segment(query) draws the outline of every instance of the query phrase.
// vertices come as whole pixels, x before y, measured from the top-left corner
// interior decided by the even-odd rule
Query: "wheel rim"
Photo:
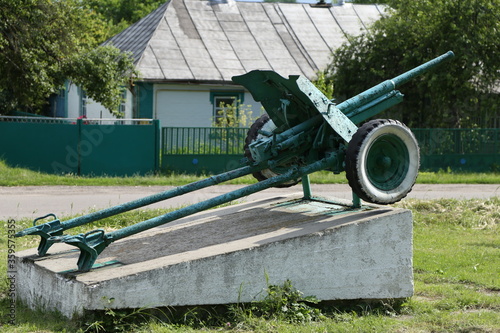
[[[366,160],[366,173],[372,185],[382,190],[390,190],[396,188],[404,181],[410,167],[410,159],[408,149],[404,142],[397,136],[393,134],[385,134],[376,139],[369,148]]]

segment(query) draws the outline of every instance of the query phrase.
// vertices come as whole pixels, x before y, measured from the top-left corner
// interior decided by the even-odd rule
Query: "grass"
[[[152,186],[156,185],[163,186],[176,186],[183,185],[206,178],[206,174],[198,176],[182,174],[154,174],[142,176],[120,177],[91,177],[77,176],[72,174],[62,175],[57,175],[49,174],[22,168],[8,166],[5,162],[0,161],[0,186],[49,186],[57,185],[76,186]],[[421,172],[416,183],[425,184],[500,184],[500,173],[455,173],[447,171],[433,173],[431,172]],[[344,173],[336,175],[331,172],[323,171],[311,174],[310,178],[312,183],[321,184],[348,184]],[[226,184],[251,184],[257,182],[250,174],[225,183]]]
[[[289,285],[271,286],[266,297],[259,302],[237,306],[233,305],[219,312],[193,308],[168,321],[157,319],[165,316],[152,310],[120,311],[108,311],[73,320],[66,320],[56,313],[30,310],[18,304],[16,325],[7,325],[9,300],[7,296],[8,285],[4,277],[0,286],[0,332],[95,332],[107,327],[109,331],[148,332],[274,332],[484,332],[500,332],[500,197],[489,199],[457,200],[453,199],[427,200],[405,200],[395,205],[412,210],[414,217],[414,264],[415,296],[400,302],[389,302],[375,304],[355,303],[339,305],[306,303],[310,308],[290,304],[304,304],[301,295]],[[90,228],[116,229],[131,223],[167,212],[163,210],[140,210],[104,220]],[[1,221],[0,240],[2,255],[0,265],[0,273],[5,277],[8,233],[7,221]],[[26,237],[15,240],[17,250],[36,246],[36,238]],[[292,320],[278,311],[283,308],[294,309]],[[299,313],[314,313],[308,320],[296,320]],[[31,224],[29,220],[16,221],[17,228],[23,228]],[[91,227],[80,227],[73,232],[84,232]],[[166,315],[177,309],[168,309]]]

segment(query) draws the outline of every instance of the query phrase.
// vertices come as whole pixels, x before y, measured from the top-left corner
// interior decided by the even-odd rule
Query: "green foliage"
[[[324,72],[321,72],[317,73],[317,78],[313,83],[326,97],[332,99],[334,94],[334,87],[332,82],[328,79],[327,78]]]
[[[266,294],[264,298],[250,303],[229,305],[229,325],[232,321],[236,327],[240,327],[254,329],[258,324],[260,320],[273,321],[280,321],[288,323],[309,323],[315,321],[320,321],[326,318],[320,309],[312,306],[318,304],[319,300],[313,296],[304,297],[302,292],[294,288],[291,281],[287,280],[281,285],[270,285],[268,282],[268,276],[266,275],[267,286],[266,290]]]
[[[241,101],[236,101],[232,104],[228,104],[221,102],[218,109],[218,114],[213,120],[214,127],[224,129],[211,131],[210,138],[211,142],[208,144],[210,152],[217,153],[217,149],[214,148],[220,147],[219,152],[227,152],[235,154],[239,154],[243,152],[243,146],[245,141],[247,129],[242,131],[240,129],[244,128],[245,129],[251,126],[255,119],[252,115],[251,105],[244,105],[239,102]],[[205,143],[200,142],[196,144],[202,152],[207,147],[202,147]]]
[[[73,174],[61,175],[48,174],[27,169],[8,166],[5,162],[0,160],[0,186],[32,186],[55,185],[80,186],[148,186],[159,185],[178,186],[201,180],[209,176],[204,174],[199,176],[174,173],[154,174],[144,176],[120,177],[90,177],[78,176]],[[455,173],[442,171],[436,173],[424,172],[420,172],[416,183],[423,184],[500,184],[500,173],[474,173],[470,174],[462,173]],[[336,175],[331,172],[325,171],[320,171],[310,175],[311,183],[318,184],[348,184],[344,173]],[[247,175],[225,183],[228,184],[253,184],[256,180],[251,175]]]
[[[254,316],[258,316],[267,319],[277,319],[292,323],[302,323],[320,320],[325,318],[320,309],[312,307],[311,304],[318,304],[319,300],[313,296],[308,296],[304,297],[302,292],[294,288],[290,280],[286,280],[282,285],[268,285],[267,290],[267,294],[263,300],[251,303],[250,311]]]
[[[129,57],[125,55],[117,57],[118,52],[109,48],[95,48],[106,34],[105,25],[96,13],[82,6],[79,0],[58,1],[54,0],[0,0],[0,112],[4,113],[15,109],[35,113],[42,109],[50,95],[59,92],[68,76],[89,89],[93,98],[109,107],[115,106],[122,95],[112,96],[117,93],[117,85],[123,84],[124,78],[134,74]]]
[[[485,2],[481,0],[462,1],[448,0],[392,0],[389,4],[395,9],[374,24],[368,32],[357,37],[350,37],[348,42],[334,52],[334,60],[327,70],[326,77],[334,82],[336,96],[343,98],[350,97],[378,83],[396,76],[451,49],[457,56],[445,65],[403,86],[401,90],[405,95],[405,102],[387,112],[388,116],[403,120],[409,127],[486,127],[495,123],[500,105],[499,85],[500,53],[496,51],[500,42],[500,0]]]
[[[165,0],[82,0],[83,4],[97,13],[106,21],[109,23],[110,29],[109,34],[106,38],[113,36],[150,13],[162,4],[165,3]]]
[[[456,173],[449,170],[441,170],[437,172],[419,172],[417,180],[417,184],[496,184],[500,183],[500,172],[494,173],[476,173],[472,174],[466,173]]]
[[[234,103],[230,104],[222,102],[220,103],[216,117],[214,117],[213,122],[215,127],[228,127],[233,128],[240,127],[247,128],[251,126],[256,119],[253,115],[253,111],[251,109],[252,105],[247,105],[241,104],[241,101],[235,101]]]
[[[135,331],[146,322],[153,321],[157,319],[149,310],[140,308],[140,309],[123,309],[117,310],[108,308],[102,312],[90,316],[94,320],[85,323],[87,326],[84,332],[93,332],[97,333],[104,332],[128,332]],[[106,300],[111,304],[113,300]]]
[[[117,116],[121,116],[116,111],[122,101],[121,96],[123,90],[129,83],[129,78],[137,77],[139,73],[135,70],[132,55],[127,53],[123,53],[117,48],[110,46],[103,46],[87,51],[89,52],[75,54],[64,66],[64,71],[73,82],[85,90],[86,94],[91,98],[99,102],[108,109],[113,111]]]

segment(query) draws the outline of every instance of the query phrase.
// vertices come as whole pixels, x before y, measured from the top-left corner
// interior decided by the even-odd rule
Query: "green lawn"
[[[291,290],[279,296],[276,302],[276,290],[281,291],[280,286],[272,292],[274,296],[243,307],[228,307],[225,312],[208,312],[204,309],[192,308],[168,322],[156,320],[161,313],[145,309],[134,312],[109,311],[105,314],[95,314],[82,318],[67,320],[55,313],[28,310],[19,303],[16,309],[16,325],[8,325],[8,313],[9,305],[7,280],[2,278],[3,283],[0,287],[0,332],[96,332],[105,327],[110,331],[139,332],[362,332],[500,332],[500,197],[487,200],[461,200],[447,199],[427,201],[407,199],[394,206],[412,209],[414,217],[414,260],[415,296],[400,302],[386,302],[375,304],[353,303],[334,306],[320,305],[314,308],[287,304],[288,314],[278,302],[293,299]],[[73,232],[81,232],[98,227],[109,228],[119,228],[136,221],[166,212],[157,210],[140,210],[104,220],[87,228],[81,227]],[[1,221],[0,238],[2,257],[0,264],[0,272],[5,277],[7,259],[7,221]],[[36,238],[25,237],[15,240],[17,250],[36,246]],[[31,224],[30,220],[15,221],[18,228],[23,228]],[[273,312],[268,310],[277,304],[281,310]],[[175,313],[176,309],[170,309],[166,314]]]
[[[206,178],[206,176],[199,176],[179,174],[163,174],[142,176],[124,177],[81,177],[70,174],[66,175],[55,175],[38,172],[22,168],[18,168],[9,166],[4,162],[0,160],[0,186],[32,186],[55,185],[86,186],[151,186],[155,185],[168,186],[177,186],[186,184]],[[421,172],[416,183],[427,184],[500,184],[500,173],[463,173],[441,172],[435,173],[425,172]],[[344,173],[336,175],[330,172],[322,171],[311,174],[311,182],[319,184],[348,184]],[[257,182],[251,175],[248,175],[225,183],[228,184],[249,184]]]

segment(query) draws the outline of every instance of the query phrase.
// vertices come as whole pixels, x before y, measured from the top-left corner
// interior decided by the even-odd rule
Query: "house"
[[[103,119],[116,118],[113,114],[101,104],[94,101],[86,95],[85,91],[76,85],[68,81],[67,80],[63,89],[60,90],[59,94],[52,95],[49,99],[49,107],[48,114],[53,117],[64,118],[79,118],[81,117],[99,119]],[[124,90],[123,94],[124,100],[118,110],[123,113],[125,118],[129,119],[133,117],[133,101],[134,97],[131,91]]]
[[[221,102],[227,104],[243,104],[256,115],[261,114],[261,107],[244,88],[233,83],[231,77],[257,69],[272,70],[285,77],[289,75],[303,75],[312,80],[316,77],[317,72],[325,68],[330,61],[331,52],[347,40],[346,35],[358,35],[384,13],[384,6],[345,3],[341,1],[331,6],[294,3],[241,2],[232,0],[172,0],[163,4],[153,12],[106,42],[133,54],[135,65],[141,74],[132,91],[127,91],[122,110],[127,118],[158,118],[162,127],[211,127],[220,109]],[[85,115],[90,118],[110,117],[110,113],[97,103],[89,103],[85,98],[84,92],[75,87],[68,87],[66,102],[71,111],[66,113],[69,117]]]

